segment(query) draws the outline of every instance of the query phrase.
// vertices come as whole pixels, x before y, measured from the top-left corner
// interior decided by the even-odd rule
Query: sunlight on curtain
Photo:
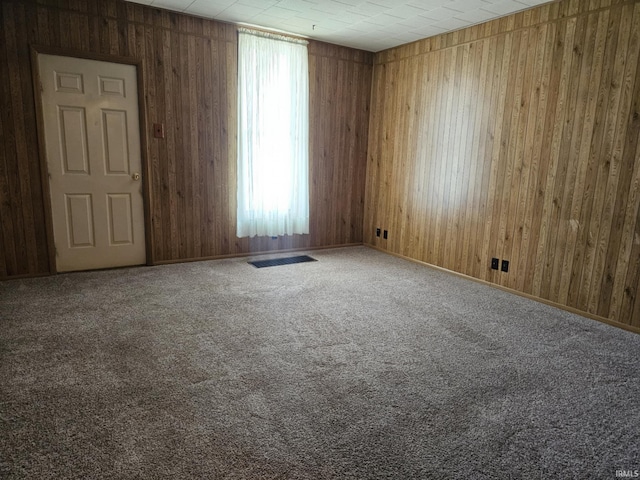
[[[282,36],[239,29],[238,78],[238,149],[237,236],[241,237],[261,235],[272,236],[309,233],[308,128],[309,107],[307,42]]]

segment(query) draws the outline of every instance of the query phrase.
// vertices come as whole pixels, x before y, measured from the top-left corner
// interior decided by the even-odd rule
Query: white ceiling
[[[375,52],[424,38],[483,22],[552,1],[548,0],[127,0],[134,2],[228,22],[249,24],[279,30],[328,42]]]

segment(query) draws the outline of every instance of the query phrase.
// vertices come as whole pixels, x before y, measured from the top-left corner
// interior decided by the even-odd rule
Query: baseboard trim
[[[378,251],[430,268],[457,276],[463,278],[510,293],[535,301],[597,321],[638,334],[640,334],[640,328],[629,325],[571,307],[525,293],[464,274],[422,261],[400,254],[392,252],[371,244],[363,243],[363,245]]]
[[[185,259],[177,259],[156,261],[151,265],[163,265],[192,262],[216,260],[244,257],[251,257],[261,255],[278,254],[294,252],[331,249],[360,246],[365,245],[362,243],[349,243],[347,244],[343,244],[323,246],[307,247],[299,247],[288,249],[270,250],[251,252],[245,252],[213,256],[191,258]]]
[[[7,281],[23,279],[36,278],[48,276],[52,275],[51,274],[50,272],[42,272],[40,273],[35,273],[21,274],[4,276],[0,277],[0,281]]]

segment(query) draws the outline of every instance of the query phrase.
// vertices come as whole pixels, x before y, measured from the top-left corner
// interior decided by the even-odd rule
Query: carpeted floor
[[[0,283],[0,478],[417,479],[489,479],[616,479],[616,470],[640,470],[640,336],[363,247],[308,252],[317,262],[258,269],[239,259],[72,274]]]

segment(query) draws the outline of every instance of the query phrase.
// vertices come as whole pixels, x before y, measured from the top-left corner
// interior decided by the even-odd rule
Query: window
[[[309,233],[308,128],[309,107],[307,42],[282,36],[240,29],[239,34],[238,83],[238,146],[237,237],[261,235],[272,236]]]

